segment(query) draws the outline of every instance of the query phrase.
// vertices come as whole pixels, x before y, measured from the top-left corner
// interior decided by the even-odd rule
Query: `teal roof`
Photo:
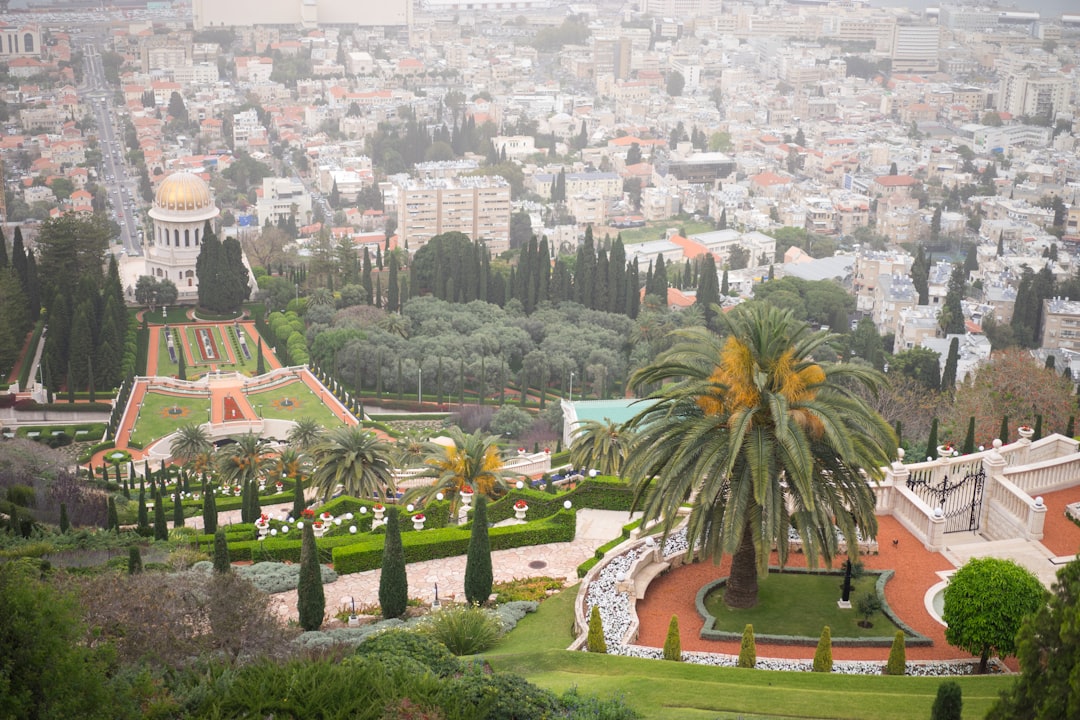
[[[648,407],[651,401],[641,401],[635,398],[589,401],[578,401],[573,403],[574,410],[576,411],[578,422],[593,420],[599,422],[605,422],[609,420],[618,423],[624,423]]]

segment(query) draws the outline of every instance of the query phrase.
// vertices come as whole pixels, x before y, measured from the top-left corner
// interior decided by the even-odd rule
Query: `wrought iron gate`
[[[981,511],[985,487],[985,470],[980,466],[976,472],[965,475],[958,481],[951,481],[949,476],[944,476],[939,482],[931,484],[929,480],[912,478],[907,481],[907,486],[933,508],[940,508],[946,521],[945,533],[976,531],[980,529]]]

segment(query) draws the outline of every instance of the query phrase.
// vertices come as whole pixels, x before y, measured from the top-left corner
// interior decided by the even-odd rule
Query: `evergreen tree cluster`
[[[0,375],[7,376],[14,367],[25,338],[39,315],[40,293],[36,260],[33,253],[27,253],[24,246],[20,228],[16,227],[12,249],[9,257],[6,238],[0,228],[0,307],[4,308],[0,316]]]
[[[478,299],[504,307],[509,300],[519,300],[527,313],[531,313],[543,302],[573,301],[592,309],[618,313],[636,318],[639,307],[639,273],[636,263],[627,262],[622,240],[617,238],[607,247],[597,247],[589,227],[572,264],[559,257],[552,262],[552,253],[547,238],[532,237],[522,247],[518,263],[504,273],[503,268],[494,266],[484,243],[471,241],[466,235],[456,232],[445,233],[434,237],[418,250],[411,265],[409,287],[413,296],[428,294],[449,302],[468,303]],[[394,301],[394,256],[391,256],[391,278],[388,302]],[[666,283],[666,275],[656,283]]]
[[[196,264],[196,272],[198,279],[198,297],[200,306],[214,312],[223,313],[236,312],[249,297],[249,274],[243,263],[241,246],[235,238],[226,238],[223,242],[218,239],[208,220],[204,228],[202,242]]]
[[[93,401],[96,390],[118,388],[135,354],[133,343],[127,343],[128,320],[123,287],[115,257],[110,257],[107,271],[103,273],[103,262],[110,235],[101,220],[63,216],[43,224],[38,240],[42,286],[42,301],[47,313],[47,331],[42,363],[42,379],[51,392],[58,392],[62,386],[66,387],[71,401],[76,390],[88,390]],[[21,237],[16,231],[17,255],[21,247]]]

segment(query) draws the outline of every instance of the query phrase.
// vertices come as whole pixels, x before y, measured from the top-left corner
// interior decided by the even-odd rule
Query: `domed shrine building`
[[[178,172],[170,175],[159,184],[149,215],[153,222],[153,231],[144,243],[145,273],[159,280],[169,279],[177,286],[180,301],[193,300],[197,297],[198,280],[196,274],[196,263],[206,222],[217,218],[220,211],[213,201],[209,187],[198,175],[188,172]]]

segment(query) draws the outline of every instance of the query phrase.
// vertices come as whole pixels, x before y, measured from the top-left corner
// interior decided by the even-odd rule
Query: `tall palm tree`
[[[274,472],[277,477],[286,477],[294,480],[307,472],[308,459],[305,454],[292,447],[286,447],[280,450],[275,460],[274,465]]]
[[[324,440],[312,448],[313,464],[316,468],[311,477],[311,486],[316,488],[323,498],[329,498],[340,483],[346,494],[358,497],[368,497],[378,492],[394,491],[394,482],[390,460],[391,446],[372,432],[356,426],[338,428],[325,435]]]
[[[172,444],[172,458],[181,464],[196,463],[202,458],[206,458],[213,452],[214,448],[206,428],[201,425],[190,423],[179,427]]]
[[[506,488],[506,479],[510,474],[504,468],[504,462],[497,446],[498,437],[484,435],[479,431],[468,436],[459,428],[455,427],[446,432],[453,444],[448,446],[433,443],[424,463],[427,467],[421,475],[435,478],[433,485],[416,489],[412,494],[421,495],[427,502],[439,492],[454,496],[455,503],[463,488],[469,486],[475,492],[491,496],[497,488]]]
[[[297,449],[302,451],[312,447],[318,442],[325,429],[321,423],[312,418],[302,418],[296,422],[295,426],[290,429],[287,438],[288,443]]]
[[[688,534],[707,558],[733,554],[724,600],[730,607],[753,607],[757,601],[759,575],[766,574],[771,545],[776,544],[781,565],[786,561],[789,527],[800,533],[810,566],[839,553],[834,523],[850,547],[857,547],[857,529],[866,539],[876,536],[875,497],[868,481],[878,478],[897,441],[889,424],[847,389],[852,384],[876,385],[882,378],[874,369],[854,364],[820,365],[811,354],[835,336],[813,332],[790,313],[762,303],[749,303],[722,317],[729,333],[724,339],[703,328],[679,330],[677,344],[631,378],[634,385],[660,387],[648,396],[656,402],[629,422],[641,431],[627,459],[627,475],[636,485],[635,504],[643,510],[645,521],[660,519],[669,531],[683,502],[691,502]]]
[[[239,437],[236,442],[222,447],[218,452],[216,458],[217,469],[223,481],[234,486],[246,487],[246,483],[255,481],[273,470],[274,460],[267,444],[262,438],[249,432]]]
[[[630,428],[606,418],[604,422],[593,420],[580,421],[575,428],[570,454],[570,460],[573,467],[595,469],[602,475],[621,475],[629,449],[632,444],[635,434]]]
[[[395,468],[399,470],[413,468],[423,464],[432,449],[432,445],[425,431],[414,429],[407,429],[397,438],[393,445],[392,458]]]

